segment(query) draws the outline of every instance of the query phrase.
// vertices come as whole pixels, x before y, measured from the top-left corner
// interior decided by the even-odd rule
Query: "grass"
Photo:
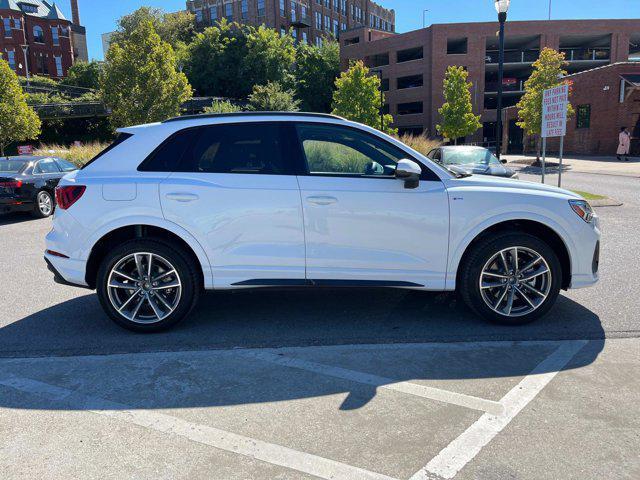
[[[595,194],[588,192],[576,190],[573,190],[573,192],[578,194],[585,198],[587,200],[601,200],[606,199],[609,197],[603,195]]]
[[[422,154],[426,156],[431,150],[441,145],[442,143],[441,141],[434,139],[430,139],[424,136],[418,136],[406,134],[398,138],[400,141]]]
[[[54,144],[43,144],[33,153],[36,155],[54,155],[67,160],[81,167],[109,145],[107,143],[94,142],[75,146],[65,147],[65,146]]]

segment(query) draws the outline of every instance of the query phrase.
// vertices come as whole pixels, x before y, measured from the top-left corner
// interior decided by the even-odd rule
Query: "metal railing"
[[[42,104],[31,105],[41,119],[69,118],[105,117],[111,114],[111,110],[100,102],[73,103]]]
[[[565,54],[565,59],[568,61],[605,61],[610,59],[610,48],[561,48],[560,52]]]
[[[504,63],[530,63],[534,62],[538,59],[540,52],[539,50],[508,50],[504,52]],[[485,61],[488,64],[497,64],[499,60],[499,51],[487,51]]]

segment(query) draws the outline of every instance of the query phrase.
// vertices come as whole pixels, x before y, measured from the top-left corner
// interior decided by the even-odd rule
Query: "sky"
[[[379,4],[396,10],[396,30],[401,33],[423,27],[423,10],[428,9],[425,17],[427,26],[433,23],[474,22],[497,20],[493,5],[493,0],[451,0],[444,2],[440,0],[376,0]],[[182,0],[79,0],[81,22],[87,29],[87,38],[90,58],[101,60],[103,56],[101,34],[115,29],[118,18],[144,5],[162,8],[167,11],[174,11],[185,9],[186,2]],[[552,0],[552,19],[640,18],[640,0]],[[547,19],[549,14],[549,0],[512,0],[509,15],[509,20],[532,20]],[[58,0],[57,3],[67,17],[71,18],[69,0]]]

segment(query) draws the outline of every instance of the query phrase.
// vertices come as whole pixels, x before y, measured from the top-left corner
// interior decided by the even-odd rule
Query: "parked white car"
[[[283,286],[384,286],[436,291],[458,291],[471,309],[489,320],[511,324],[527,323],[549,311],[561,289],[587,287],[598,281],[599,221],[586,201],[574,193],[544,185],[493,177],[456,175],[393,138],[371,128],[328,115],[283,113],[247,113],[175,118],[166,122],[121,129],[117,141],[82,169],[63,178],[56,192],[58,205],[51,232],[47,235],[45,259],[58,282],[96,289],[102,306],[115,322],[136,331],[155,331],[171,326],[188,315],[203,290]]]

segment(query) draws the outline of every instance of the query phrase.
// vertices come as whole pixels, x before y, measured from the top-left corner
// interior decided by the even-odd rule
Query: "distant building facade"
[[[106,58],[107,53],[111,45],[112,40],[112,36],[113,36],[115,32],[106,32],[108,33],[103,33],[101,36],[103,52],[104,57]]]
[[[395,12],[385,8],[369,0],[187,0],[187,9],[196,15],[196,21],[199,28],[213,25],[225,17],[229,21],[257,26],[264,25],[284,33],[291,29],[293,36],[299,41],[318,45],[325,38],[331,36],[338,38],[341,31],[366,26],[388,32],[395,32]]]
[[[465,67],[473,84],[472,101],[475,113],[480,114],[483,127],[472,137],[466,138],[467,142],[490,144],[495,140],[495,131],[498,78],[498,42],[497,23],[439,24],[399,35],[366,27],[342,33],[340,39],[342,68],[346,68],[351,60],[362,59],[370,67],[381,71],[388,105],[384,107],[394,116],[395,125],[403,133],[437,135],[436,126],[440,120],[438,110],[443,104],[443,82],[447,66],[454,65]],[[545,46],[564,52],[569,63],[567,70],[571,74],[620,62],[628,62],[640,58],[640,19],[625,20],[510,21],[506,23],[504,90],[503,105],[507,107],[515,105],[524,93],[524,83],[532,71],[532,65]],[[523,132],[513,122],[508,127],[509,135],[505,148],[515,152],[522,151]]]
[[[0,0],[0,52],[3,58],[18,75],[26,76],[27,66],[31,75],[41,75],[56,78],[62,78],[66,76],[69,69],[77,59],[87,60],[86,34],[83,27],[66,19],[55,3],[51,3],[45,0]],[[77,1],[73,1],[74,17],[77,17]]]

